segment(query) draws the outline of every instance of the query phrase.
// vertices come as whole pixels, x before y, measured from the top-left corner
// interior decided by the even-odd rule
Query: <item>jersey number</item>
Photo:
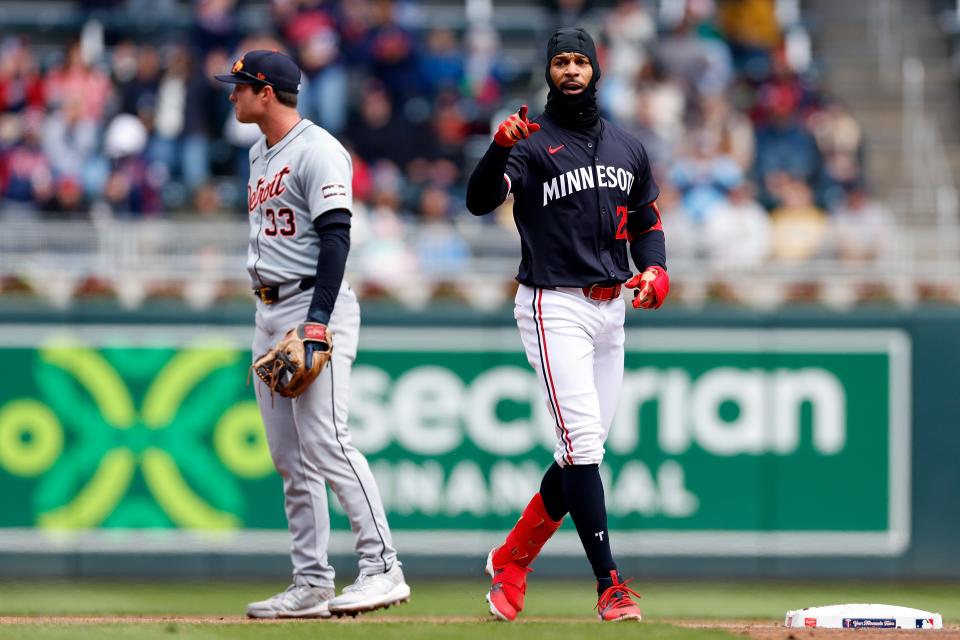
[[[616,209],[616,213],[618,220],[618,224],[616,232],[615,239],[628,239],[628,235],[626,227],[628,218],[628,210],[626,206],[618,206]]]
[[[287,237],[294,236],[296,232],[296,224],[293,210],[289,208],[282,208],[275,212],[268,208],[265,214],[271,226],[264,230],[264,235],[274,237],[278,235]],[[282,220],[283,226],[278,228],[278,220]]]

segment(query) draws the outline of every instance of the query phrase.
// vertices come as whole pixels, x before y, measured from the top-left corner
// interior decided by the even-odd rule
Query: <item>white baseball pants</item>
[[[520,284],[516,295],[514,312],[528,360],[538,375],[557,436],[554,458],[560,466],[598,464],[603,460],[605,442],[615,413],[624,371],[624,331],[625,305],[621,297],[608,301],[595,301],[585,296],[581,289],[560,287],[548,289],[530,287]]]
[[[352,290],[345,281],[339,293],[329,325],[333,335],[333,355],[330,363],[301,397],[290,399],[274,394],[255,375],[257,400],[266,429],[269,446],[274,463],[283,480],[285,509],[292,541],[291,551],[294,583],[333,588],[335,574],[327,555],[330,531],[326,484],[330,485],[349,518],[356,540],[360,571],[369,574],[384,573],[396,562],[396,555],[379,491],[366,459],[353,445],[347,428],[350,371],[357,354],[360,320],[359,304]],[[254,359],[265,353],[289,330],[305,320],[313,292],[311,288],[269,305],[258,300],[253,351]]]

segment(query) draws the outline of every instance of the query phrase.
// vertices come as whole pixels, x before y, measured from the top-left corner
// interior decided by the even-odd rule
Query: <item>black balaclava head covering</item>
[[[546,78],[549,90],[545,111],[562,125],[572,129],[584,129],[591,128],[599,121],[599,110],[596,98],[596,86],[601,74],[594,41],[585,30],[578,28],[561,28],[556,31],[547,43]],[[581,53],[589,58],[593,71],[593,76],[584,91],[577,95],[568,96],[553,84],[550,72],[551,61],[555,55],[567,52]]]

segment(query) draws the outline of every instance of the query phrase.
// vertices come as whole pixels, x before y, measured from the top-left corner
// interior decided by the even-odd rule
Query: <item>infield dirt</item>
[[[450,624],[500,624],[491,618],[482,616],[406,616],[348,617],[319,620],[256,620],[240,616],[197,615],[181,616],[115,616],[0,616],[0,625],[63,625],[148,624],[225,625],[241,624],[256,625],[324,625],[333,624],[360,625],[407,624],[439,625]],[[950,626],[938,631],[890,630],[798,629],[785,627],[781,624],[745,620],[699,621],[659,619],[655,622],[687,629],[704,629],[723,631],[757,640],[802,640],[807,638],[821,640],[870,640],[931,638],[937,640],[960,640],[960,626]],[[583,618],[562,619],[542,617],[530,617],[512,624],[545,623],[585,623]]]

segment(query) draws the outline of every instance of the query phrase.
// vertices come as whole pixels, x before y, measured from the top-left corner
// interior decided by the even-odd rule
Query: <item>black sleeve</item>
[[[467,188],[466,203],[468,210],[475,215],[483,215],[492,211],[504,201],[509,191],[509,187],[504,177],[511,149],[492,143],[474,169],[470,177]]]
[[[666,270],[666,261],[665,238],[664,234],[662,230],[647,232],[630,243],[630,247],[631,255],[637,267],[641,272],[650,266],[657,265]]]
[[[318,216],[313,220],[313,224],[318,233],[327,226],[334,225],[345,225],[349,227],[351,223],[351,213],[345,209],[334,209]]]
[[[320,249],[318,260],[312,301],[307,316],[307,321],[328,324],[342,281],[350,245],[349,217],[346,223],[340,221],[332,223],[328,221],[320,222],[326,215],[317,218],[314,222],[319,238]]]
[[[652,174],[650,162],[645,150],[641,144],[637,143],[636,156],[635,182],[628,197],[628,205],[632,215],[634,211],[651,204],[658,198],[660,190]]]
[[[657,265],[666,270],[666,260],[665,237],[662,227],[659,210],[654,202],[635,211],[629,211],[627,227],[631,255],[636,266],[641,272],[651,265]]]

